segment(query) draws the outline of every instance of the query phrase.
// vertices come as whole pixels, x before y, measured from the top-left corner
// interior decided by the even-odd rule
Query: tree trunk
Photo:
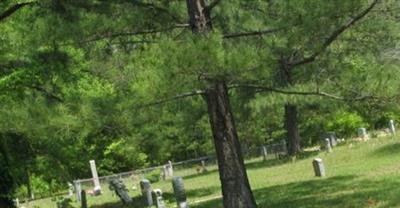
[[[297,111],[297,106],[292,104],[286,104],[285,107],[285,125],[287,132],[287,136],[289,148],[289,155],[293,156],[300,152],[301,152],[301,148],[300,144],[301,138],[299,134],[298,126]]]
[[[245,168],[237,133],[232,113],[228,95],[228,90],[224,81],[217,81],[214,86],[206,91],[205,97],[207,104],[209,117],[213,135],[214,141],[218,162],[219,171],[222,188],[223,198],[223,203],[225,208],[252,208],[257,207],[250,186]]]
[[[0,134],[0,186],[0,208],[9,208],[14,207],[13,200],[12,202],[12,197],[14,186],[14,181],[12,176],[10,172],[10,167],[8,155],[6,148],[3,142],[5,138]]]
[[[223,203],[225,208],[253,208],[257,207],[250,186],[245,168],[237,133],[231,110],[228,94],[228,90],[224,81],[206,78],[205,79],[211,86],[204,95],[207,104],[209,117],[213,135],[218,162],[223,198]],[[205,0],[187,0],[188,15],[190,20],[189,22],[194,34],[205,34],[212,30],[212,25],[210,12],[206,5]]]

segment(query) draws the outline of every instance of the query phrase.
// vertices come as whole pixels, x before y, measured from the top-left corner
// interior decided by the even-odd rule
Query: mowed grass
[[[247,171],[254,194],[259,207],[307,207],[311,208],[322,207],[335,207],[339,208],[354,207],[400,207],[400,140],[393,138],[374,138],[366,142],[353,142],[344,144],[333,149],[333,153],[317,152],[307,152],[295,160],[270,160],[263,162],[260,158],[247,161]],[[174,174],[184,176],[185,187],[191,207],[202,208],[217,208],[222,206],[219,176],[216,166],[210,166],[208,174],[197,174],[194,168],[178,171]],[[96,197],[88,197],[89,206],[95,208],[114,208],[123,207],[118,198],[109,191],[107,186],[103,186],[103,195]],[[176,207],[170,180],[152,184],[152,188],[159,188],[163,190],[165,199],[168,207]],[[312,160],[317,157],[322,158],[326,168],[327,176],[322,178],[315,177],[312,167]],[[55,207],[55,201],[50,203],[48,199],[36,202],[39,207]],[[128,193],[137,201],[141,201],[139,190],[132,190]],[[126,179],[127,188],[131,188],[133,184],[130,180]],[[77,203],[73,204],[78,207]]]

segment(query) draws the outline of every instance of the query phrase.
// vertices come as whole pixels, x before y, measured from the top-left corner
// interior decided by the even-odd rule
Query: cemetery
[[[400,124],[400,0],[247,0],[0,0],[0,208],[287,208],[351,207],[376,208],[400,207],[400,138],[397,133]]]

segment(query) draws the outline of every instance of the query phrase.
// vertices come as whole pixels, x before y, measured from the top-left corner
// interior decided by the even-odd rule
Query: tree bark
[[[222,188],[223,200],[223,204],[225,208],[253,208],[257,207],[248,179],[245,167],[237,133],[232,113],[228,95],[228,90],[225,81],[207,77],[203,78],[210,86],[203,94],[207,104],[210,123],[212,131],[218,162],[220,179]],[[186,0],[187,4],[189,20],[193,33],[201,35],[212,30],[212,24],[210,10],[207,6],[205,0]]]
[[[287,131],[287,136],[289,148],[289,155],[293,156],[300,152],[301,152],[301,148],[300,144],[301,138],[299,134],[298,125],[298,121],[297,114],[298,114],[297,110],[297,106],[292,104],[286,104],[285,107],[285,127]]]
[[[223,203],[225,208],[253,208],[257,207],[248,179],[246,171],[239,141],[232,113],[228,95],[228,89],[224,81],[219,81],[214,84],[214,86],[206,91],[205,98],[208,108],[208,112],[214,140],[218,163],[221,185],[222,185]]]

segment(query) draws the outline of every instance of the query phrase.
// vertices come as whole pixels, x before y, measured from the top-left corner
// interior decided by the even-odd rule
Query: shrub
[[[156,169],[157,170],[154,170],[146,174],[145,173],[145,178],[149,180],[152,183],[158,182],[160,178],[160,170]]]

